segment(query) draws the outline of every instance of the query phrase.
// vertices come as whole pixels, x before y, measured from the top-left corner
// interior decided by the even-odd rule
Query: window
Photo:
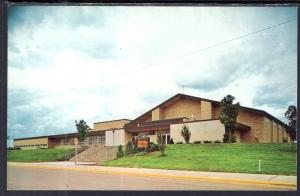
[[[155,131],[151,131],[150,130],[149,135],[155,135]]]
[[[68,144],[69,142],[69,138],[65,137],[63,141],[65,143],[63,144]]]

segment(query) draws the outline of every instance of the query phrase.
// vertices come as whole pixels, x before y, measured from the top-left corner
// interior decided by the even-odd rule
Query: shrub
[[[204,141],[204,143],[212,143],[212,141]]]
[[[283,139],[283,143],[287,143],[288,141],[288,140],[285,136]]]
[[[201,141],[195,141],[192,143],[197,144],[201,144]]]
[[[190,132],[188,127],[185,125],[182,127],[181,134],[184,139],[186,143],[190,143],[189,142],[191,136],[191,132]]]
[[[231,137],[231,143],[236,143],[237,141],[236,142],[236,137],[237,136],[233,135]]]
[[[119,158],[124,157],[124,153],[122,145],[119,145],[117,153],[117,158]]]
[[[213,142],[215,143],[221,143],[221,141],[220,140],[216,140],[216,141]]]
[[[144,150],[141,148],[136,147],[138,146],[133,145],[133,154],[138,153],[142,151]]]
[[[173,138],[171,138],[170,143],[170,144],[174,144]]]
[[[183,142],[178,142],[175,144],[183,144]]]
[[[158,151],[159,149],[159,148],[158,144],[156,144],[152,142],[150,142],[149,147],[150,148],[146,148],[145,151],[148,152]]]
[[[125,155],[128,156],[135,153],[134,150],[134,149],[133,145],[131,141],[129,141],[126,146],[125,149]]]
[[[229,134],[224,134],[223,141],[225,143],[229,143]]]

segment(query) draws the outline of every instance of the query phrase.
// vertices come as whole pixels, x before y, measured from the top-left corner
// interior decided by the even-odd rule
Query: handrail
[[[73,151],[65,156],[64,159],[64,160],[68,160],[72,158],[76,155],[76,150]],[[81,148],[77,150],[77,155],[82,152],[86,150],[88,147],[81,147]]]

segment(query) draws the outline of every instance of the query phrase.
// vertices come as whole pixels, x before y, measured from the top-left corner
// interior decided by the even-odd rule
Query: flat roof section
[[[108,122],[121,121],[123,120],[128,121],[133,121],[129,119],[118,119],[116,120],[111,120],[98,122],[92,123],[95,124],[104,123]]]

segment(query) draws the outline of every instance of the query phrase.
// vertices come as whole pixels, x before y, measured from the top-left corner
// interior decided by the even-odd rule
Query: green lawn
[[[38,149],[34,150],[8,150],[7,155],[7,161],[10,162],[40,162],[51,161],[55,161],[63,159],[63,157],[73,151],[73,149]]]
[[[258,173],[258,163],[261,159],[261,173],[270,174],[296,175],[296,152],[292,152],[291,148],[291,144],[175,144],[173,145],[167,145],[166,152],[165,151],[166,156],[160,156],[160,152],[136,156],[122,158],[104,162],[103,165],[110,166],[136,167],[147,168],[173,169],[184,170],[207,171],[233,172],[248,173]]]

